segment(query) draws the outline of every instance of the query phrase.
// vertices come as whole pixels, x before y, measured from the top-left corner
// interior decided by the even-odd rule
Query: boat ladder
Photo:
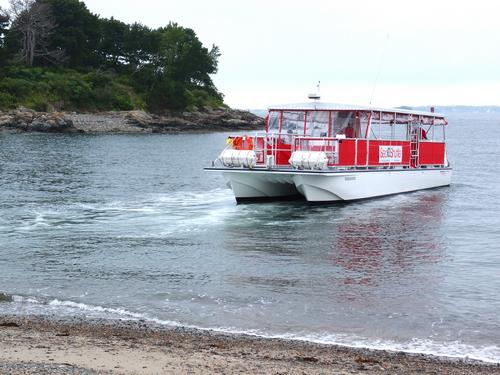
[[[410,137],[410,165],[413,167],[418,167],[419,165],[419,146],[420,130],[420,126],[416,125],[412,125]]]

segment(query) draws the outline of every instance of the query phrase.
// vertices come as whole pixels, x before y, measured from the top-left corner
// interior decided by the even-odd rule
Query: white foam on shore
[[[204,327],[171,320],[160,319],[142,313],[132,312],[122,308],[105,307],[70,301],[63,301],[56,299],[45,302],[40,301],[33,297],[12,296],[13,303],[0,305],[0,313],[9,313],[19,315],[28,315],[32,314],[45,316],[51,314],[62,317],[74,316],[88,318],[129,321],[143,321],[148,323],[171,327],[181,327],[205,331],[210,331],[228,334],[241,334],[265,338],[292,340],[331,345],[337,345],[352,348],[359,348],[427,355],[450,358],[474,360],[496,364],[500,363],[500,347],[496,345],[478,347],[458,341],[452,342],[439,342],[427,339],[412,339],[406,342],[399,342],[391,340],[371,339],[349,334],[310,334],[304,333],[300,334],[290,333],[277,334],[266,332],[256,329],[239,329],[235,327]],[[4,309],[10,304],[11,308]]]

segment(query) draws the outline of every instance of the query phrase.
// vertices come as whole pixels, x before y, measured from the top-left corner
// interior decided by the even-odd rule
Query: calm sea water
[[[220,174],[202,171],[219,153],[227,134],[146,135],[48,135],[38,134],[0,135],[0,292],[13,296],[14,302],[0,302],[0,313],[84,316],[114,319],[141,319],[162,324],[187,326],[330,343],[475,358],[500,363],[500,148],[500,114],[455,114],[450,118],[449,137],[450,159],[455,169],[452,187],[342,205],[313,206],[303,203],[236,205]]]

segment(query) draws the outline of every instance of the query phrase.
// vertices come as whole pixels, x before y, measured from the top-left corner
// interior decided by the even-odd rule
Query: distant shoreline
[[[180,328],[169,328],[138,322],[73,319],[60,320],[42,317],[0,316],[0,372],[12,373],[37,374],[43,369],[48,375],[81,371],[129,374],[174,373],[187,372],[195,374],[210,373],[265,373],[310,374],[330,373],[341,374],[385,374],[389,373],[408,374],[500,374],[500,365],[480,362],[441,358],[424,355],[417,355],[379,350],[357,349],[281,339],[267,339],[244,335],[234,335]]]
[[[455,105],[441,106],[437,105],[433,107],[435,107],[435,112],[447,115],[453,114],[468,113],[500,113],[500,106],[487,105],[481,106],[459,105]],[[428,111],[431,106],[413,106],[412,109],[417,110],[421,110]]]
[[[265,125],[264,119],[250,112],[224,108],[207,110],[200,112],[188,112],[166,115],[157,115],[141,111],[126,111],[91,113],[63,112],[38,112],[24,108],[5,112],[0,112],[0,132],[32,132],[55,133],[119,133],[123,134],[197,132],[253,130],[263,129]]]

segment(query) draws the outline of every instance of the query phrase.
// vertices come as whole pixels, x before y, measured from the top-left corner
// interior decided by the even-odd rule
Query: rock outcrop
[[[198,112],[186,112],[181,114],[161,115],[150,114],[142,111],[133,111],[94,113],[77,113],[55,112],[47,113],[37,112],[24,108],[6,112],[0,112],[0,131],[42,132],[63,133],[154,133],[207,131],[254,130],[265,128],[264,119],[248,112],[223,108],[217,109],[208,109]]]
[[[59,112],[44,113],[38,112],[25,108],[19,108],[19,109],[7,112],[0,112],[0,130],[14,130],[28,132],[66,133],[79,132],[65,113]]]

